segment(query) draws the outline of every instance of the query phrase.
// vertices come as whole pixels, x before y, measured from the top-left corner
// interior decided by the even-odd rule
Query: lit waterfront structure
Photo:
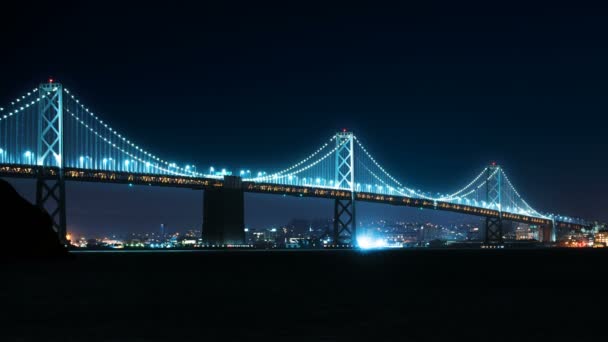
[[[360,138],[346,129],[334,134],[309,155],[285,168],[273,172],[241,170],[237,176],[225,167],[218,169],[210,167],[208,172],[199,172],[192,162],[178,163],[154,154],[111,126],[60,83],[50,80],[21,96],[9,106],[0,108],[0,131],[5,132],[0,138],[0,176],[35,178],[38,196],[36,205],[41,208],[58,208],[50,211],[52,221],[61,241],[65,242],[67,227],[65,182],[72,181],[182,187],[207,191],[209,196],[205,196],[204,239],[214,243],[242,243],[244,238],[243,192],[332,199],[334,204],[334,215],[330,232],[333,243],[343,245],[357,245],[357,222],[355,206],[357,202],[369,202],[462,213],[484,218],[483,238],[487,243],[500,244],[504,243],[503,222],[509,221],[542,226],[543,241],[556,240],[557,229],[579,229],[587,225],[587,221],[536,210],[521,196],[500,164],[490,163],[461,187],[442,193],[424,191],[404,182],[388,172],[365,146]],[[442,237],[443,232],[434,232],[432,227],[421,238],[427,240],[433,236]]]
[[[594,240],[595,244],[601,244],[604,246],[608,246],[608,230],[603,230],[598,232],[597,232],[594,237]]]
[[[532,225],[518,225],[515,230],[515,240],[520,240],[518,241],[525,240],[535,240],[539,241],[539,234],[538,229],[536,226]]]
[[[324,229],[316,228],[309,221],[303,231],[291,231],[285,226],[281,228],[268,227],[259,229],[251,228],[245,228],[246,240],[244,244],[213,244],[205,243],[200,237],[200,230],[192,229],[183,232],[174,232],[162,241],[159,232],[132,233],[123,235],[117,234],[110,234],[109,236],[95,239],[87,239],[83,236],[73,236],[71,243],[72,248],[135,249],[139,248],[158,249],[228,247],[236,248],[240,247],[270,249],[283,248],[295,249],[306,248],[327,248],[335,246],[329,235],[320,233]],[[480,244],[481,240],[470,240],[467,231],[479,229],[472,224],[450,225],[411,222],[407,224],[387,222],[381,226],[366,230],[365,239],[361,240],[367,248],[392,248],[397,247],[410,248],[466,246],[462,243],[476,242]],[[577,248],[602,247],[608,245],[608,230],[602,230],[594,234],[590,232],[573,232],[562,239],[556,246]],[[537,233],[533,227],[519,226],[514,231],[514,241],[537,241]],[[421,231],[432,230],[430,234],[421,239]],[[318,224],[321,228],[326,222],[322,219]],[[362,223],[362,225],[377,225],[377,223],[369,224]],[[294,235],[287,238],[287,232]]]

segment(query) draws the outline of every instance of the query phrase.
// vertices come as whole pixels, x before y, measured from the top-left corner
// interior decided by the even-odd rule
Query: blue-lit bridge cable
[[[508,177],[504,171],[500,168],[502,175],[507,182],[508,185],[517,197],[517,198],[521,200],[523,205],[532,215],[548,219],[549,217],[540,213],[533,208],[526,202],[513,185]]]
[[[246,179],[248,181],[261,182],[270,180],[273,177],[277,177],[287,173],[297,168],[306,163],[320,153],[326,149],[329,145],[336,138],[335,135],[330,138],[329,142],[326,143],[319,148],[307,157],[299,162],[283,170],[267,175],[258,177],[254,177]]]
[[[26,103],[29,101],[28,98],[34,95],[38,92],[38,88],[35,88],[30,91],[18,97],[14,100],[11,102],[10,107],[17,107],[22,106],[22,103]],[[9,106],[3,106],[5,107],[0,107],[0,114],[5,111],[10,111]]]
[[[487,167],[480,172],[478,176],[474,178],[471,182],[459,190],[453,193],[446,196],[441,197],[436,199],[440,201],[449,200],[451,200],[450,199],[460,195],[463,192],[467,190],[471,187],[475,185],[476,182],[480,180],[483,175],[487,172]]]
[[[340,146],[336,146],[320,158],[298,169],[287,174],[278,175],[274,174],[270,176],[259,177],[251,179],[251,181],[258,182],[273,182],[279,179],[283,179],[290,176],[294,176],[299,174],[305,171],[310,169],[325,160],[336,152]],[[308,161],[311,158],[307,158]],[[301,165],[303,163],[297,163]],[[317,153],[315,151],[315,156]],[[314,185],[314,182],[311,184]],[[303,184],[298,184],[301,185]]]
[[[362,144],[356,136],[354,136],[354,140],[364,153],[371,161],[383,174],[400,187],[410,192],[410,196],[416,196],[421,198],[430,199],[434,198],[424,195],[424,194],[409,187],[405,186],[394,177],[387,172],[375,159],[367,150]]]
[[[366,170],[372,177],[372,178],[376,180],[382,184],[388,191],[389,189],[388,194],[393,190],[398,193],[397,194],[405,196],[409,196],[411,195],[407,193],[398,188],[393,187],[389,184],[383,180],[366,166],[365,164],[361,163],[360,166]],[[378,189],[377,184],[373,184],[370,182],[368,183],[364,183],[364,190],[366,185],[372,185],[372,189]],[[388,193],[383,191],[379,192],[375,190],[371,192],[382,194]],[[375,187],[373,186],[376,185]]]
[[[122,152],[122,154],[143,163],[146,163],[146,160],[142,159],[119,146],[117,146],[108,139],[102,136],[96,131],[91,127],[86,124],[83,120],[79,118],[73,113],[69,109],[65,109],[67,113],[82,126],[87,130],[96,136],[99,140],[105,143],[110,145],[114,150]],[[164,174],[169,174],[183,176],[192,176],[191,174],[181,173],[174,171],[155,165],[150,165],[150,167],[154,168],[160,171]],[[123,171],[128,172],[132,170],[127,165],[126,167],[121,164],[117,171]],[[117,166],[124,160],[121,158],[117,158]],[[89,165],[84,163],[81,165]]]
[[[168,170],[174,169],[178,174],[186,176],[202,176],[202,174],[197,172],[192,171],[163,159],[147,151],[135,144],[119,133],[102,120],[85,106],[66,88],[64,88],[64,92],[72,99],[91,117],[112,135],[118,138],[119,142],[119,146],[128,146],[135,149],[136,153],[132,154],[140,154],[155,161],[165,165]]]
[[[2,107],[0,110],[0,163],[25,164],[31,165],[36,163],[35,153],[37,145],[37,132],[34,132],[37,126],[38,103],[47,96],[44,94],[34,99],[32,96],[38,89],[32,91],[13,101],[9,107]]]

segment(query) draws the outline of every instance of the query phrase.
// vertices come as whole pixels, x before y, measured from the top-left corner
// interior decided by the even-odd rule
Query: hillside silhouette
[[[52,220],[49,214],[45,211],[40,209],[21,196],[7,181],[0,179],[0,228],[2,232],[2,241],[0,249],[0,255],[11,256],[56,256],[67,255],[67,248],[61,244],[57,235],[52,226]]]

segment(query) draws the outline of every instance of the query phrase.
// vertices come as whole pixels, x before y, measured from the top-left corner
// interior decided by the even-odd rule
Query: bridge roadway
[[[224,186],[223,180],[215,178],[197,178],[172,175],[153,175],[125,172],[71,168],[64,168],[64,177],[66,181],[73,181],[141,185],[174,187],[179,188],[204,189],[216,187],[220,188]],[[363,192],[355,192],[355,200],[360,201],[447,211],[483,217],[499,217],[499,211],[454,203],[428,200],[399,195],[387,195]],[[243,181],[243,188],[245,192],[335,199],[348,199],[351,195],[351,191],[337,189],[249,182]],[[36,178],[40,172],[43,178],[55,178],[58,168],[40,168],[36,166],[2,164],[0,168],[0,176],[7,177],[30,178]],[[502,212],[502,219],[523,223],[548,226],[554,224],[551,220],[531,216]],[[581,230],[583,225],[565,222],[555,222],[558,228],[574,229]]]

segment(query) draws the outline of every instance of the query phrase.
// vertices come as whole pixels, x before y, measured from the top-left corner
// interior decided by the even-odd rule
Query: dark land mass
[[[361,252],[355,251],[119,252],[74,253],[72,258],[13,260],[1,262],[1,341],[178,341],[225,340],[364,340],[452,341],[461,340],[503,341],[603,340],[606,324],[606,265],[608,250],[576,250],[541,249],[537,250],[400,250]]]
[[[15,257],[24,257],[41,256],[52,257],[65,256],[68,250],[60,242],[57,234],[53,228],[51,216],[45,211],[41,209],[29,202],[18,193],[11,184],[0,178],[0,230],[2,233],[2,241],[11,243],[2,243],[2,247],[0,247],[0,257],[6,258]],[[19,244],[15,244],[18,240]]]

